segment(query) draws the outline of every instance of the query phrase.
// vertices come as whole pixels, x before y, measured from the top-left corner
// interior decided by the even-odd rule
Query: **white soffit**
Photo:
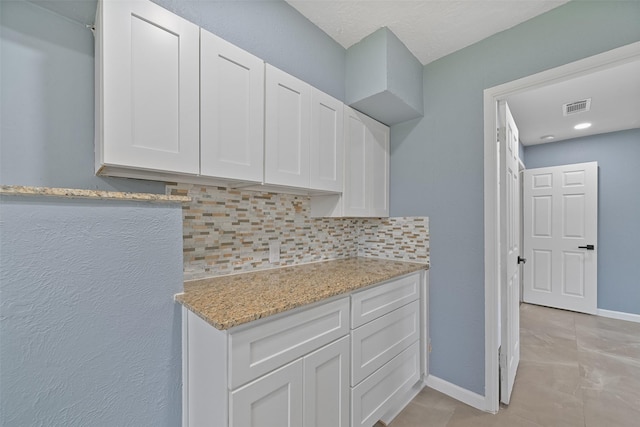
[[[381,27],[388,27],[407,47],[422,64],[426,64],[546,12],[567,2],[567,0],[408,0],[285,0],[293,7],[344,47],[348,48]]]

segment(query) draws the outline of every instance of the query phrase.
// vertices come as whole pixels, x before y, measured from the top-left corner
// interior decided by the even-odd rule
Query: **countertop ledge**
[[[184,292],[175,296],[177,301],[219,330],[226,330],[236,326],[283,312],[411,273],[430,268],[427,264],[360,257],[327,261],[253,272],[188,281],[184,285]]]
[[[140,193],[120,192],[97,190],[36,187],[22,186],[2,185],[0,188],[0,195],[23,196],[40,196],[69,198],[114,200],[131,201],[142,201],[158,203],[180,203],[189,202],[192,198],[184,196],[170,196],[162,194]]]

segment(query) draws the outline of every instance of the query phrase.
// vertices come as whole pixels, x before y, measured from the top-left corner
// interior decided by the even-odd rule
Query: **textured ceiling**
[[[345,48],[349,47],[380,28],[387,26],[400,39],[422,64],[426,64],[550,10],[567,2],[567,0],[374,0],[285,0],[291,5]]]

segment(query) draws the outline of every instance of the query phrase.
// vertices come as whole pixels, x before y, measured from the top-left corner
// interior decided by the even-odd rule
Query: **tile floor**
[[[521,307],[521,358],[510,405],[502,407],[497,415],[488,414],[458,402],[434,390],[425,388],[391,423],[389,427],[452,427],[456,426],[485,427],[491,426],[530,427],[631,427],[640,426],[640,324],[530,305],[524,303]]]

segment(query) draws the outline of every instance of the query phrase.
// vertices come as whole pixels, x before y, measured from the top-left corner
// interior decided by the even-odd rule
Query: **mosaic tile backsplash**
[[[192,202],[183,204],[183,232],[184,278],[188,280],[275,267],[359,256],[365,256],[425,263],[429,263],[429,242],[428,217],[373,218],[310,218],[310,197],[294,195],[258,192],[188,184],[172,184],[167,186],[167,195],[191,196]],[[269,241],[280,241],[280,262],[269,263]]]

